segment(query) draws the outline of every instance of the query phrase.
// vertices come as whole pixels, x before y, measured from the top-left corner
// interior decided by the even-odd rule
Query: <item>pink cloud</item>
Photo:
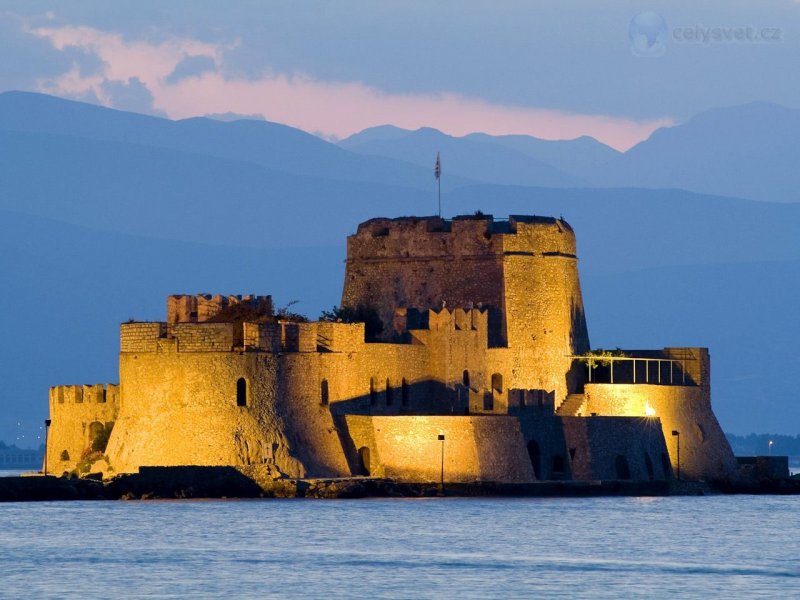
[[[219,74],[209,73],[154,92],[157,107],[177,118],[208,113],[230,111],[247,114],[261,114],[267,119],[331,136],[344,137],[367,127],[389,123],[407,129],[430,126],[456,136],[478,131],[493,134],[526,134],[546,139],[570,139],[584,135],[589,135],[622,151],[648,137],[655,129],[672,124],[670,119],[641,121],[597,115],[589,115],[526,107],[500,105],[449,93],[432,95],[412,94],[387,94],[358,82],[348,83],[326,83],[303,77],[268,76],[258,80],[228,80]]]
[[[218,72],[183,79],[175,83],[165,81],[177,64],[189,56],[203,55],[211,57],[220,66],[225,47],[182,38],[173,38],[159,42],[127,41],[118,35],[86,27],[65,27],[33,30],[37,35],[49,39],[55,47],[78,46],[95,53],[105,65],[101,76],[82,77],[77,67],[59,78],[41,82],[42,90],[74,96],[92,91],[102,102],[111,103],[101,87],[104,80],[124,81],[137,76],[153,94],[153,106],[173,118],[228,112],[262,115],[267,119],[331,137],[344,137],[368,127],[389,123],[407,129],[430,126],[456,136],[478,131],[493,134],[526,134],[545,139],[568,139],[588,135],[622,151],[648,137],[655,129],[673,124],[668,118],[642,121],[602,115],[582,114],[533,107],[501,105],[452,93],[428,94],[389,94],[360,82],[324,82],[305,76],[290,77],[266,73],[257,80],[227,78]]]

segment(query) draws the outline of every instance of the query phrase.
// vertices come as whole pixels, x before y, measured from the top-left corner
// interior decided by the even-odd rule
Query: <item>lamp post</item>
[[[441,460],[440,483],[440,493],[443,494],[444,486],[444,451],[445,435],[441,430],[438,435],[438,439],[441,443]]]
[[[681,478],[680,454],[680,432],[677,430],[672,430],[672,436],[676,436],[677,458],[677,479],[680,480]]]
[[[771,455],[771,450],[774,442],[772,441],[774,440],[769,440],[768,445],[768,450],[770,457]]]
[[[48,443],[48,436],[49,428],[51,424],[51,419],[47,419],[44,421],[45,427],[45,440],[44,459],[44,463],[43,467],[45,477],[47,474],[47,465]]]

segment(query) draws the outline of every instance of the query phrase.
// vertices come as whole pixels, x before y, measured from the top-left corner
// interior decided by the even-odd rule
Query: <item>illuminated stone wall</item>
[[[488,310],[489,345],[509,348],[494,368],[503,376],[505,387],[554,391],[558,404],[582,383],[571,370],[570,355],[582,353],[590,349],[577,268],[575,235],[568,224],[562,220],[539,217],[510,217],[508,221],[494,221],[491,217],[462,218],[445,221],[435,218],[374,219],[360,225],[356,234],[348,238],[348,253],[342,304],[375,308],[384,324],[384,339],[395,335],[395,309],[402,308],[428,309],[481,307]]]
[[[577,372],[572,371],[571,355],[583,354],[590,349],[577,265],[575,236],[568,224],[560,220],[552,221],[516,224],[516,235],[504,235],[504,294],[506,305],[508,329],[510,383],[511,387],[555,391],[557,406],[565,399],[568,393],[576,391],[582,381]]]
[[[677,438],[671,435],[672,430],[680,431],[682,477],[689,479],[726,480],[736,477],[737,467],[732,450],[713,412],[710,401],[708,386],[682,386],[631,384],[586,384],[585,391],[587,402],[586,413],[611,416],[646,417],[648,405],[661,422],[673,469],[677,472]]]
[[[387,416],[375,417],[350,415],[346,417],[347,427],[356,450],[368,448],[369,475],[416,482],[438,482],[441,476],[442,444],[437,438],[440,433],[444,435],[444,482],[486,481],[524,483],[534,481],[533,469],[525,449],[518,419],[507,416]]]
[[[201,352],[174,352],[124,353],[120,355],[121,404],[119,415],[108,449],[109,460],[116,472],[135,472],[139,466],[206,465],[238,465],[269,462],[286,474],[300,476],[305,474],[303,465],[292,456],[283,416],[276,410],[275,399],[279,386],[277,356],[269,353]],[[246,382],[245,406],[238,406],[237,382],[242,377]]]
[[[48,472],[58,475],[73,470],[91,444],[93,436],[100,428],[110,428],[116,420],[119,407],[119,386],[111,384],[99,385],[69,385],[51,387],[49,393],[49,404],[51,424],[48,435],[47,454]]]

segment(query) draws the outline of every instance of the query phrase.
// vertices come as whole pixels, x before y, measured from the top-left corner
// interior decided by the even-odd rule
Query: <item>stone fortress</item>
[[[446,220],[438,217],[375,219],[362,223],[348,239],[342,306],[368,318],[305,322],[273,310],[270,296],[169,296],[166,322],[127,322],[120,327],[119,385],[61,386],[50,388],[51,427],[47,445],[49,471],[58,474],[81,467],[108,475],[137,472],[138,467],[192,465],[263,466],[276,476],[319,478],[367,475],[415,482],[436,481],[528,483],[543,480],[667,480],[679,473],[684,480],[731,481],[737,474],[737,462],[711,409],[709,352],[703,348],[628,350],[597,356],[590,348],[578,273],[575,234],[563,219],[514,215],[501,221],[480,213]]]

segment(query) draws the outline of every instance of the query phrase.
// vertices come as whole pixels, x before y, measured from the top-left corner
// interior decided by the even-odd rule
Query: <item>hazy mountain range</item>
[[[339,142],[342,147],[364,155],[390,157],[425,166],[438,150],[442,151],[445,173],[486,182],[559,187],[578,186],[604,187],[677,188],[703,193],[777,202],[800,202],[800,171],[797,167],[796,141],[800,135],[800,111],[766,103],[751,104],[705,111],[681,125],[660,129],[625,153],[618,152],[588,137],[565,141],[547,141],[525,136],[492,136],[478,133],[456,138],[428,128],[412,131],[385,126],[368,129]]]
[[[761,104],[709,112],[621,154],[588,138],[553,143],[523,136],[446,136],[433,130],[410,132],[390,127],[369,129],[336,145],[292,128],[262,121],[169,120],[142,116],[35,94],[0,93],[0,300],[4,386],[0,395],[6,415],[0,422],[0,439],[15,441],[15,433],[37,426],[46,413],[48,385],[116,381],[117,324],[129,318],[162,319],[167,293],[273,293],[278,305],[300,300],[293,308],[314,317],[340,300],[345,236],[367,217],[435,213],[436,191],[432,170],[436,144],[445,165],[444,212],[448,215],[479,210],[501,217],[516,213],[563,215],[576,228],[592,344],[608,347],[710,346],[713,357],[714,403],[724,427],[731,432],[769,431],[795,434],[800,417],[792,385],[800,373],[793,346],[800,324],[795,302],[800,292],[800,204],[755,201],[674,189],[592,188],[600,173],[611,179],[630,165],[698,137],[693,128],[713,117],[724,128],[752,113],[757,124],[740,123],[742,132],[779,117],[790,132],[797,112]],[[788,170],[762,189],[788,185],[795,172]],[[762,157],[748,165],[753,178],[759,164],[777,164]],[[725,164],[718,151],[708,153],[709,164]]]

